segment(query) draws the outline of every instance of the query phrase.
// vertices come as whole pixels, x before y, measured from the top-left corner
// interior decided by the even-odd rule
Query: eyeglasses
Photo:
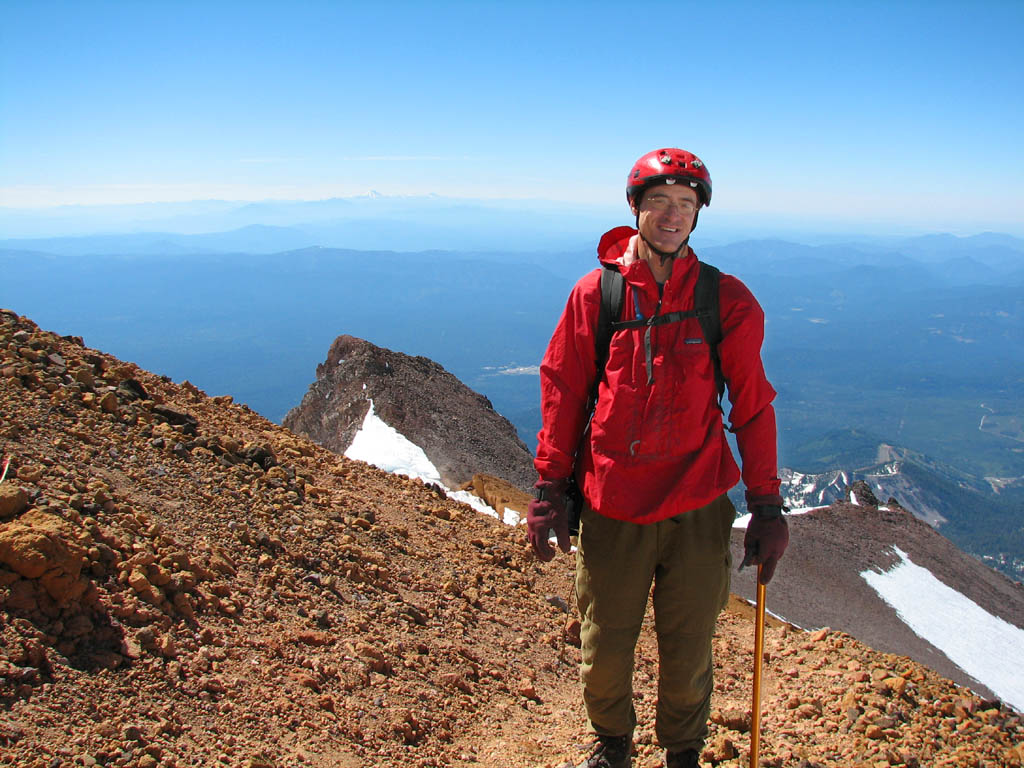
[[[665,195],[656,194],[644,197],[641,207],[645,207],[652,211],[661,212],[665,212],[674,207],[678,208],[681,214],[688,216],[694,214],[698,208],[698,203],[694,201],[686,200],[677,201]]]

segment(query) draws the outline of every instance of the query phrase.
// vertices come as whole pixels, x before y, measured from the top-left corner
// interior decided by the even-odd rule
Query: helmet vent
[[[678,148],[662,148],[651,151],[637,160],[627,178],[626,197],[631,206],[641,197],[646,189],[657,184],[672,184],[677,182],[685,187],[697,189],[700,204],[704,206],[709,205],[711,198],[711,179],[707,167],[696,155]]]

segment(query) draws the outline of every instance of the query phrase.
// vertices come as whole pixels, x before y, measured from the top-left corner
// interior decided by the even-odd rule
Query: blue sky
[[[727,216],[877,230],[935,230],[968,234],[990,228],[1024,235],[1024,2],[620,2],[216,2],[64,2],[0,0],[0,207],[203,199],[315,199],[364,193],[529,198],[618,206],[629,167],[640,154],[660,146],[682,146],[701,155],[714,177],[714,209]]]

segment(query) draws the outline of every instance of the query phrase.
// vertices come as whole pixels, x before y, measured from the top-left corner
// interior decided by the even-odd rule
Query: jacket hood
[[[628,226],[619,226],[605,233],[600,240],[597,251],[600,262],[604,265],[618,264],[620,266],[627,266],[636,260],[636,242],[638,238],[638,230]]]

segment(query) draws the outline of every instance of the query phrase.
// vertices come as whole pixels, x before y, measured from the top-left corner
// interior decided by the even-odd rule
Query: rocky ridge
[[[861,575],[866,572],[886,573],[900,561],[894,549],[907,553],[911,561],[991,615],[1017,627],[1024,627],[1024,587],[957,549],[932,527],[898,505],[880,505],[868,486],[857,480],[848,494],[858,502],[841,501],[806,514],[789,516],[791,542],[772,582],[772,611],[805,628],[829,627],[850,633],[877,650],[908,656],[962,685],[991,697],[992,693],[927,640],[915,634],[893,607],[886,603]],[[733,575],[733,591],[752,600],[756,590],[751,572]],[[742,557],[744,530],[733,530],[732,547],[734,558]]]
[[[509,422],[494,410],[487,398],[473,391],[436,362],[386,349],[344,334],[333,341],[324,363],[317,366],[315,379],[301,403],[284,416],[284,426],[337,453],[343,454],[360,428],[372,401],[376,415],[422,449],[449,488],[459,488],[479,472],[503,478],[523,490],[531,488],[535,478],[531,454]]]
[[[896,498],[916,516],[939,530],[948,522],[948,516],[966,502],[984,504],[986,495],[1016,485],[1015,481],[993,482],[996,478],[975,478],[953,466],[930,458],[918,451],[879,442],[874,462],[865,466],[829,470],[819,473],[803,473],[787,468],[780,469],[783,497],[791,508],[822,506],[841,500],[849,500],[848,487],[855,482],[863,483],[880,499]],[[950,498],[948,492],[952,487],[965,495],[959,498]]]
[[[832,470],[817,474],[806,474],[787,468],[780,468],[781,492],[788,506],[792,508],[802,508],[826,506],[838,501],[850,501],[850,486],[858,484],[876,498],[887,499],[896,498],[917,517],[938,529],[947,521],[942,512],[949,503],[933,490],[923,487],[906,474],[902,460],[892,459],[870,467],[851,470]]]
[[[187,382],[178,384],[36,327],[30,320],[2,310],[0,320],[0,454],[11,463],[0,491],[0,765],[45,768],[64,766],[478,766],[554,766],[579,755],[573,744],[585,742],[577,681],[578,629],[573,613],[569,558],[542,566],[532,558],[520,531],[474,512],[428,486],[337,456],[223,397],[209,397]],[[770,620],[765,647],[762,766],[1020,766],[1024,760],[1024,728],[1016,712],[964,689],[906,657],[877,652],[838,630],[807,632]],[[734,597],[716,632],[716,690],[706,765],[746,766],[749,746],[752,608]],[[637,654],[637,766],[652,768],[659,763],[650,723],[656,692],[656,642],[649,616]]]

